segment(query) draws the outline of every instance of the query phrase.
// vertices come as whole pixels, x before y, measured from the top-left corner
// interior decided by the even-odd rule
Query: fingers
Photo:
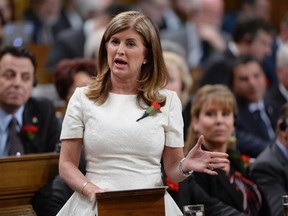
[[[204,142],[204,136],[202,135],[200,135],[196,144],[197,148],[201,148],[201,146]]]
[[[211,170],[218,169],[222,169],[226,167],[227,163],[210,163],[207,165],[207,169]]]
[[[211,158],[228,158],[229,155],[227,153],[219,152],[209,152]]]
[[[210,169],[205,169],[204,172],[210,175],[214,175],[214,176],[219,174],[215,171]]]
[[[213,164],[209,163],[207,167],[208,168],[204,170],[204,172],[210,175],[218,175],[218,174],[214,169],[224,168],[224,165],[222,165],[222,168],[220,164]]]

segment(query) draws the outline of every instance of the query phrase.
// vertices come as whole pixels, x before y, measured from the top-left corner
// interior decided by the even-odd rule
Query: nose
[[[258,85],[260,83],[257,82],[257,78],[252,76],[252,77],[249,78],[249,82],[251,88],[252,85],[254,87]]]
[[[118,54],[124,54],[125,53],[125,49],[124,44],[120,44],[117,51]]]
[[[20,75],[21,74],[17,74],[14,78],[13,81],[14,86],[15,85],[19,85],[22,81],[22,79]]]
[[[221,113],[217,113],[216,117],[216,121],[218,125],[219,124],[223,122],[223,117]]]

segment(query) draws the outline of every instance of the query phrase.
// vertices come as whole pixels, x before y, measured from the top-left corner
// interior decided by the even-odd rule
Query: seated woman
[[[216,199],[234,208],[239,211],[251,216],[264,215],[269,215],[269,209],[264,209],[268,206],[264,204],[265,200],[255,183],[247,175],[245,164],[240,154],[229,145],[233,133],[235,128],[235,121],[237,117],[237,107],[233,93],[226,87],[222,85],[205,85],[196,92],[192,105],[192,114],[191,123],[187,140],[185,147],[187,151],[192,147],[194,140],[200,135],[204,135],[205,139],[203,146],[206,150],[212,151],[227,152],[229,155],[230,164],[227,164],[224,169],[215,169],[219,175],[214,176],[210,176],[204,173],[194,172],[192,176],[185,180],[187,184],[185,190],[187,190],[190,197],[190,203],[203,203],[208,216],[212,214],[208,211],[210,206],[205,205],[207,202],[207,197],[202,199],[198,195],[197,201],[189,191],[193,191],[194,184],[191,182],[196,181],[201,187],[211,198]],[[215,168],[211,165],[209,168],[213,170]]]
[[[92,77],[95,77],[97,73],[96,65],[94,60],[78,58],[76,59],[65,59],[59,62],[54,72],[54,83],[58,93],[61,98],[67,102],[68,102],[76,87],[80,87],[85,86],[91,81]]]

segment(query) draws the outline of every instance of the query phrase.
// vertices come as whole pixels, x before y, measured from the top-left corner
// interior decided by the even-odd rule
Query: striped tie
[[[10,150],[9,151],[9,155],[17,155],[20,153],[21,155],[24,154],[24,148],[18,135],[17,128],[16,130],[17,125],[17,121],[15,117],[13,116],[10,123],[8,127],[8,134],[7,143]]]

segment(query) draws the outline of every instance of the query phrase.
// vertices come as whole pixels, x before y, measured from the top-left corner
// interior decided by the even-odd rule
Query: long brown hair
[[[105,31],[101,41],[97,63],[97,76],[89,86],[87,94],[88,98],[100,104],[104,103],[108,97],[111,86],[111,72],[108,63],[106,45],[112,36],[115,34],[128,29],[133,29],[142,37],[146,52],[147,63],[142,66],[140,75],[137,86],[138,91],[137,98],[137,102],[139,106],[143,107],[142,100],[147,106],[153,101],[158,102],[162,107],[166,101],[166,97],[160,94],[159,90],[165,87],[168,77],[168,73],[163,58],[158,29],[154,25],[150,18],[139,12],[133,11],[129,11],[127,12],[123,12],[114,17],[108,25]]]

